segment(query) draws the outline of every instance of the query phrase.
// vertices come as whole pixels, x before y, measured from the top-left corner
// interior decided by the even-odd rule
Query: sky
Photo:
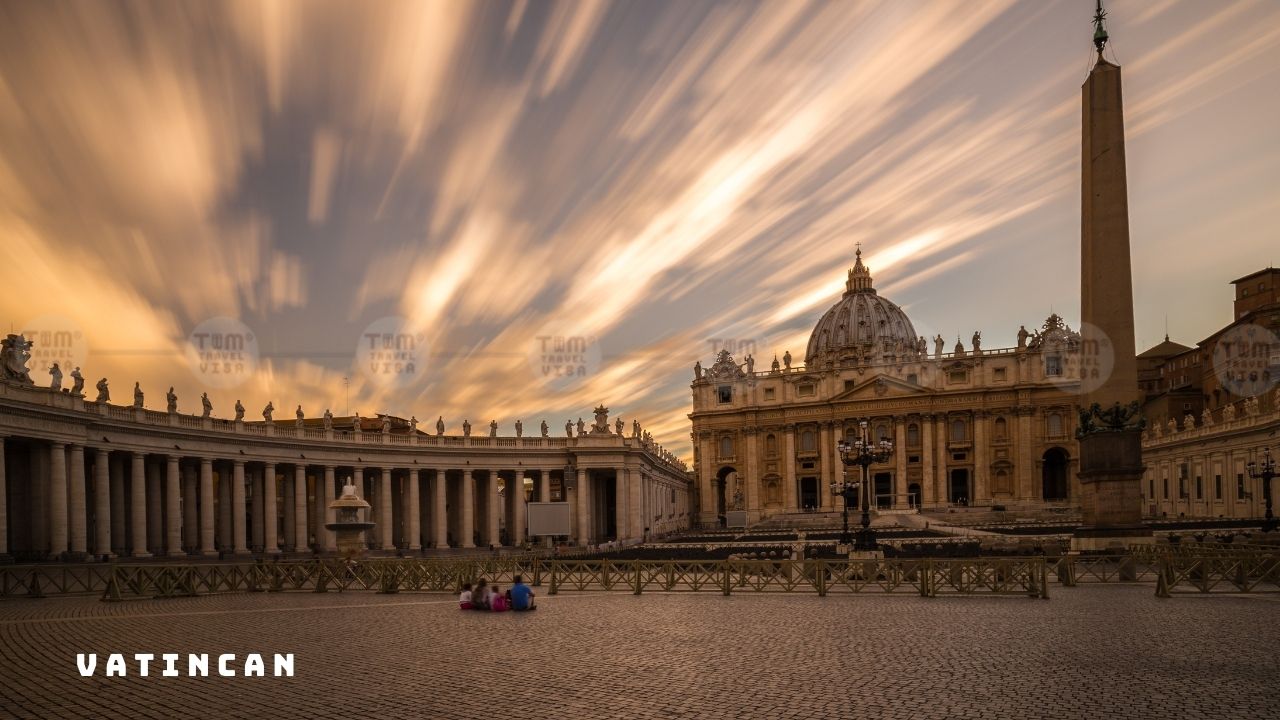
[[[1034,329],[1054,310],[1075,326],[1079,316],[1079,90],[1093,59],[1091,0],[826,2],[464,2],[3,2],[0,9],[0,322],[37,340],[32,377],[43,385],[51,359],[82,366],[91,400],[97,379],[108,378],[114,403],[128,404],[136,380],[156,410],[173,385],[182,412],[198,413],[203,391],[223,418],[239,398],[253,420],[269,400],[277,416],[384,413],[481,428],[496,419],[505,435],[518,418],[530,434],[545,417],[554,434],[602,403],[688,460],[691,367],[725,347],[762,367],[787,350],[801,359],[812,326],[839,296],[858,242],[881,293],[905,308],[920,335],[983,336],[984,349],[1013,345],[1019,324]],[[1191,345],[1230,321],[1231,280],[1280,261],[1280,2],[1116,1],[1108,3],[1109,59],[1123,66],[1137,341],[1141,350],[1169,336]]]

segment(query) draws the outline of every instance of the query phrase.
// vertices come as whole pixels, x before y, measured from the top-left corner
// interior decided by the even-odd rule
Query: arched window
[[[964,442],[967,438],[966,423],[961,419],[954,419],[950,425],[950,438],[952,442]]]
[[[998,417],[995,422],[994,427],[995,438],[998,440],[1003,440],[1007,439],[1007,423],[1004,417]]]
[[[871,439],[874,441],[878,441],[885,438],[892,438],[887,425],[882,423],[876,426],[876,431],[875,436]]]
[[[734,453],[734,446],[732,437],[728,436],[723,436],[720,441],[720,456],[724,458],[733,457]]]
[[[909,446],[916,447],[920,442],[920,433],[919,426],[913,423],[908,425],[907,432],[907,442]]]
[[[816,438],[815,433],[811,430],[806,430],[801,433],[800,442],[800,449],[804,452],[812,452],[816,450]]]
[[[1051,413],[1046,418],[1046,425],[1047,435],[1054,437],[1058,436],[1062,434],[1062,416],[1057,413]]]
[[[1011,479],[1009,474],[1004,468],[996,471],[993,487],[993,492],[1004,494],[1012,494],[1013,489]]]
[[[776,435],[771,434],[766,437],[765,448],[766,456],[773,457],[778,454]]]

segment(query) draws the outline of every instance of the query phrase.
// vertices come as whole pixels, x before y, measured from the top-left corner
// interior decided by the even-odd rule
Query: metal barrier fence
[[[796,560],[681,560],[549,559],[535,555],[486,558],[388,558],[346,562],[335,559],[176,565],[164,563],[0,566],[0,598],[58,595],[99,595],[105,600],[199,595],[216,593],[301,591],[320,592],[349,590],[455,592],[462,583],[482,578],[508,585],[519,574],[533,585],[548,585],[548,592],[615,590],[636,593],[717,591],[722,593],[811,592],[824,596],[833,593],[909,593],[929,597],[945,594],[1015,594],[1047,598],[1050,580],[1069,587],[1082,583],[1154,583],[1159,597],[1188,592],[1280,592],[1280,550],[1264,546],[1226,545],[1206,547],[1137,546],[1122,554],[956,559]]]
[[[833,593],[909,593],[931,598],[941,594],[1011,594],[1048,598],[1047,575],[1043,557],[980,559],[768,560],[684,561],[552,561],[546,564],[544,579],[549,580],[550,595],[565,589],[580,591],[603,590],[627,590],[639,595],[645,591],[678,592],[717,591],[727,596],[735,592],[816,592],[820,597]]]

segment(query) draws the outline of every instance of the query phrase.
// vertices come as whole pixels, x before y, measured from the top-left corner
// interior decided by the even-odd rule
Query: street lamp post
[[[833,494],[840,495],[844,501],[842,544],[854,544],[855,550],[864,551],[874,550],[877,546],[874,533],[870,528],[870,490],[869,469],[870,465],[887,461],[893,454],[893,443],[887,438],[872,441],[867,420],[859,421],[859,436],[852,440],[842,439],[836,445],[842,462],[846,470],[842,482],[830,484]],[[860,496],[861,506],[861,528],[854,539],[849,530],[849,503]],[[861,481],[849,482],[847,469],[852,466],[861,466]]]
[[[1277,530],[1277,521],[1273,514],[1271,481],[1276,477],[1275,462],[1270,453],[1269,448],[1264,448],[1262,463],[1251,461],[1246,464],[1249,476],[1253,479],[1261,479],[1263,486],[1263,492],[1265,504],[1265,513],[1262,532],[1271,532]]]

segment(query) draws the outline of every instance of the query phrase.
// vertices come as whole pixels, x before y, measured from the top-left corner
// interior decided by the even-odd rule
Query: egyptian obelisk
[[[1076,535],[1078,549],[1098,549],[1128,538],[1151,534],[1141,524],[1142,449],[1135,345],[1121,79],[1121,68],[1102,56],[1108,37],[1104,23],[1106,15],[1099,0],[1094,19],[1094,42],[1098,56],[1082,88],[1081,331],[1080,366],[1084,400],[1079,431],[1083,527]]]

